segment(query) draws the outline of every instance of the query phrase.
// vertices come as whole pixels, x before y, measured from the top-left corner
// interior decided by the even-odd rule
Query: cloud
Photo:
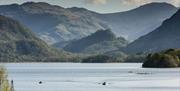
[[[107,0],[85,0],[85,3],[88,4],[101,5],[103,5],[107,3]]]
[[[141,5],[146,4],[152,2],[151,0],[121,0],[121,3],[124,5]]]
[[[178,7],[180,7],[180,0],[170,0],[170,3]]]
[[[153,2],[166,2],[176,6],[176,7],[180,7],[180,0],[158,0],[160,1],[152,0],[121,0],[121,3],[124,5],[136,5],[136,6],[145,4]]]

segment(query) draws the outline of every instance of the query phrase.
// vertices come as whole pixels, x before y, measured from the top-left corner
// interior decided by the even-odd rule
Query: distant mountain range
[[[28,2],[21,5],[16,4],[8,5],[1,5],[0,8],[0,14],[3,15],[10,17],[19,21],[28,27],[39,37],[45,41],[49,44],[52,44],[76,39],[80,39],[89,35],[95,32],[100,29],[107,29],[111,28],[114,33],[118,36],[122,36],[127,37],[128,40],[134,40],[139,37],[150,32],[159,26],[162,22],[164,20],[168,18],[172,15],[177,11],[177,8],[169,4],[165,3],[153,3],[145,5],[129,11],[109,14],[101,14],[82,8],[72,7],[74,8],[64,8],[59,6],[51,5],[50,4],[41,2],[37,3],[32,2]]]
[[[85,14],[77,14],[70,11],[75,9],[67,9],[59,6],[49,5],[51,4],[41,2],[37,3],[32,2],[28,2],[21,5],[16,4],[8,5],[1,5],[0,8],[0,14],[3,15],[14,18],[15,19],[21,22],[27,26],[34,32],[42,39],[46,41],[46,42],[50,44],[55,43],[61,41],[65,41],[74,39],[84,37],[94,32],[99,29],[103,29],[107,27],[105,24],[98,19],[88,14],[84,15]]]
[[[127,45],[128,43],[125,39],[121,37],[117,38],[116,37],[114,33],[107,29],[108,30],[99,30],[96,32],[84,38],[70,42],[69,44],[64,47],[65,52],[66,51],[80,53],[88,53],[99,54],[97,53],[101,54],[109,51],[115,50],[119,50],[118,49]]]
[[[38,38],[28,29],[18,22],[10,18],[5,17],[0,15],[0,62],[35,62],[54,61],[65,61],[62,59],[67,58],[65,57],[69,55],[67,53],[62,51],[58,51],[53,48],[49,46],[43,41]]]
[[[123,36],[127,37],[127,39],[132,41],[135,40],[141,36],[142,36],[152,31],[161,25],[162,22],[166,19],[172,16],[177,10],[177,8],[170,4],[166,3],[150,3],[145,5],[144,5],[129,11],[117,13],[105,14],[101,16],[103,20],[105,20],[111,27],[113,31],[114,32],[119,35],[123,35]]]
[[[179,33],[180,35],[180,25],[179,21],[180,17],[180,10],[173,6],[169,4],[165,3],[152,3],[144,5],[132,10],[124,12],[120,12],[108,14],[102,14],[88,10],[87,9],[74,7],[70,8],[65,8],[58,6],[42,2],[35,3],[33,2],[28,2],[20,5],[16,4],[6,5],[0,5],[0,61],[7,62],[33,62],[56,61],[73,61],[80,62],[82,58],[86,57],[92,54],[95,55],[99,54],[108,56],[117,57],[121,60],[133,60],[138,59],[138,61],[142,59],[146,56],[142,53],[147,53],[159,51],[170,48],[179,48],[180,40]],[[60,49],[52,48],[51,45],[52,45]],[[128,53],[137,53],[132,55]],[[72,54],[75,53],[76,57]],[[128,41],[133,41],[131,43]]]
[[[180,35],[179,37],[180,31],[180,11],[179,9],[177,13],[176,13],[170,18],[164,21],[161,26],[156,29],[150,33],[138,39],[132,43],[127,46],[126,51],[131,53],[146,52],[154,52],[170,48],[180,48]]]

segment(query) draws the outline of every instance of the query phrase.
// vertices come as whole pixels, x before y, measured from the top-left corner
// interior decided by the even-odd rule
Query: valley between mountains
[[[3,62],[77,62],[94,63],[135,62],[144,62],[148,60],[166,60],[162,67],[169,65],[168,67],[179,66],[180,64],[179,60],[180,56],[179,50],[180,46],[180,36],[179,38],[180,30],[180,10],[176,7],[170,4],[166,3],[152,3],[146,4],[134,9],[128,11],[104,14],[99,13],[83,8],[74,7],[70,8],[65,8],[60,6],[54,5],[49,4],[44,2],[25,2],[27,3],[20,4],[0,5],[0,61]],[[157,57],[151,56],[149,54],[159,56]],[[157,52],[160,55],[156,55]],[[167,61],[171,59],[171,62]],[[173,63],[171,66],[172,61]]]

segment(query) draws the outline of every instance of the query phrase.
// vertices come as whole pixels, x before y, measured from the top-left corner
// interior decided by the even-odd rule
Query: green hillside
[[[46,44],[46,43],[39,39],[35,37],[35,35],[28,29],[22,25],[18,22],[10,18],[4,17],[5,16],[0,16],[0,61],[3,62],[34,62],[53,61],[65,61],[67,56],[68,56],[68,53],[61,51],[57,51]]]

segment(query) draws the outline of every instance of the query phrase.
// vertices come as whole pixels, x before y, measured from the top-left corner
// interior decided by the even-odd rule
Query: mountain
[[[55,61],[62,60],[59,58],[65,58],[66,54],[62,52],[59,52],[49,46],[43,41],[38,38],[28,29],[18,22],[10,18],[5,17],[0,15],[0,61],[3,62],[36,62],[51,61]]]
[[[61,41],[66,41],[74,39],[78,39],[86,36],[90,34],[95,32],[95,30],[107,28],[108,26],[103,22],[95,17],[92,16],[88,14],[78,14],[74,12],[70,11],[72,10],[75,11],[75,9],[67,9],[59,6],[51,5],[47,3],[41,2],[36,3],[34,2],[28,2],[21,5],[16,4],[8,5],[1,5],[0,8],[0,14],[3,15],[14,18],[15,19],[26,25],[28,27],[34,32],[36,33],[36,35],[48,43],[51,44]]]
[[[132,10],[124,12],[120,12],[108,14],[101,14],[82,8],[73,7],[71,8],[65,8],[58,6],[42,2],[34,3],[36,2],[28,2],[21,5],[16,4],[6,5],[0,5],[0,14],[6,16],[10,17],[19,21],[25,25],[29,28],[40,38],[45,41],[49,44],[55,44],[55,43],[67,41],[76,39],[80,39],[89,35],[95,32],[100,29],[107,29],[111,28],[112,31],[118,36],[122,36],[127,37],[128,40],[134,40],[139,37],[145,34],[150,32],[159,26],[162,22],[164,20],[168,18],[173,14],[176,12],[177,8],[169,4],[165,3],[153,3],[145,5],[142,6]]]
[[[72,52],[75,52],[80,53],[78,52],[85,53],[103,53],[109,51],[116,50],[121,47],[125,46],[127,43],[127,41],[123,38],[122,37],[116,38],[115,34],[108,29],[106,30],[99,30],[96,32],[84,38],[77,40],[73,41],[64,47],[64,50]]]
[[[154,52],[166,49],[173,48],[180,48],[180,35],[179,37],[180,31],[180,22],[179,24],[180,18],[180,10],[178,10],[172,17],[164,21],[163,24],[152,32],[138,39],[132,43],[127,46],[126,51],[129,52],[135,53],[140,52]]]
[[[105,21],[110,25],[112,30],[115,34],[120,35],[125,37],[129,40],[132,41],[152,31],[161,25],[162,22],[174,14],[177,10],[177,8],[170,4],[166,3],[148,3],[150,4],[146,4],[134,9],[124,12],[115,13],[107,14],[103,14],[100,18]]]

